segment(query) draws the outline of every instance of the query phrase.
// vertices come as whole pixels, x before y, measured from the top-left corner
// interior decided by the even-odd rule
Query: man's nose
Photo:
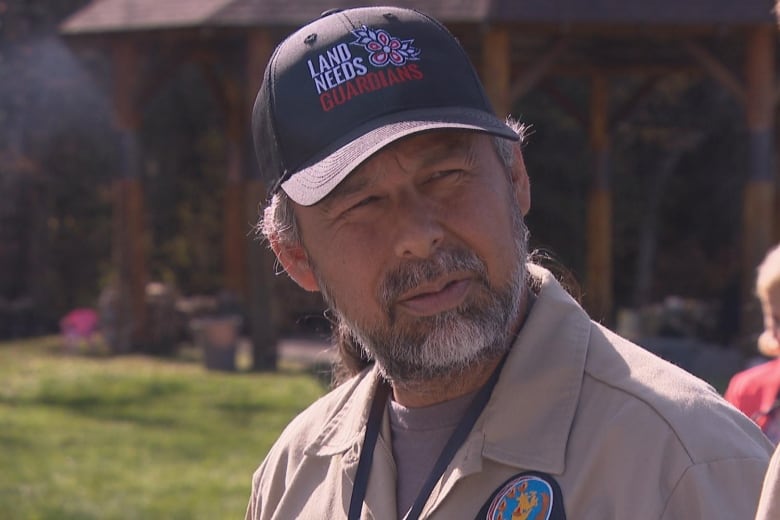
[[[404,196],[398,204],[396,213],[395,234],[395,252],[401,258],[427,258],[439,247],[444,238],[444,229],[438,217],[438,211],[434,203],[417,193],[412,193]]]

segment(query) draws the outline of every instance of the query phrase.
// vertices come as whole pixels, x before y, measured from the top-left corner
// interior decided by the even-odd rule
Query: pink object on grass
[[[63,335],[73,338],[88,339],[98,330],[98,315],[96,311],[90,308],[77,308],[67,313],[60,321],[60,328]]]

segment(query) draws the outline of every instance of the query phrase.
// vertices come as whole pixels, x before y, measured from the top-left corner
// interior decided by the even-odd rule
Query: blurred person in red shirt
[[[780,441],[780,366],[780,243],[770,250],[758,268],[756,280],[756,292],[761,304],[764,323],[764,330],[757,342],[759,352],[765,356],[776,359],[747,369],[733,376],[725,393],[725,398],[757,423],[768,437],[776,444]]]

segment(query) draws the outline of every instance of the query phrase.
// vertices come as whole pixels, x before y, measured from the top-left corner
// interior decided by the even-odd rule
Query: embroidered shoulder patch
[[[535,472],[526,472],[513,477],[503,484],[491,497],[481,510],[477,518],[488,520],[566,520],[562,500],[561,491],[556,481],[548,475]]]

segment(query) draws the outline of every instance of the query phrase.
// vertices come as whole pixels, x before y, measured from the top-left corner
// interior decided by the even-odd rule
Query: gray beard
[[[334,297],[333,293],[316,272],[323,296],[337,319],[347,327],[368,358],[373,359],[382,376],[393,384],[412,385],[435,379],[452,378],[487,360],[497,358],[511,346],[511,335],[526,293],[528,231],[518,209],[514,224],[515,236],[514,244],[518,259],[509,281],[501,287],[493,287],[489,284],[486,265],[473,251],[465,249],[439,249],[432,258],[404,263],[386,276],[377,296],[387,318],[385,323],[360,323],[344,312]],[[409,289],[453,271],[465,271],[474,273],[474,282],[480,290],[472,292],[468,300],[455,309],[430,317],[399,319],[391,309],[397,296]]]

